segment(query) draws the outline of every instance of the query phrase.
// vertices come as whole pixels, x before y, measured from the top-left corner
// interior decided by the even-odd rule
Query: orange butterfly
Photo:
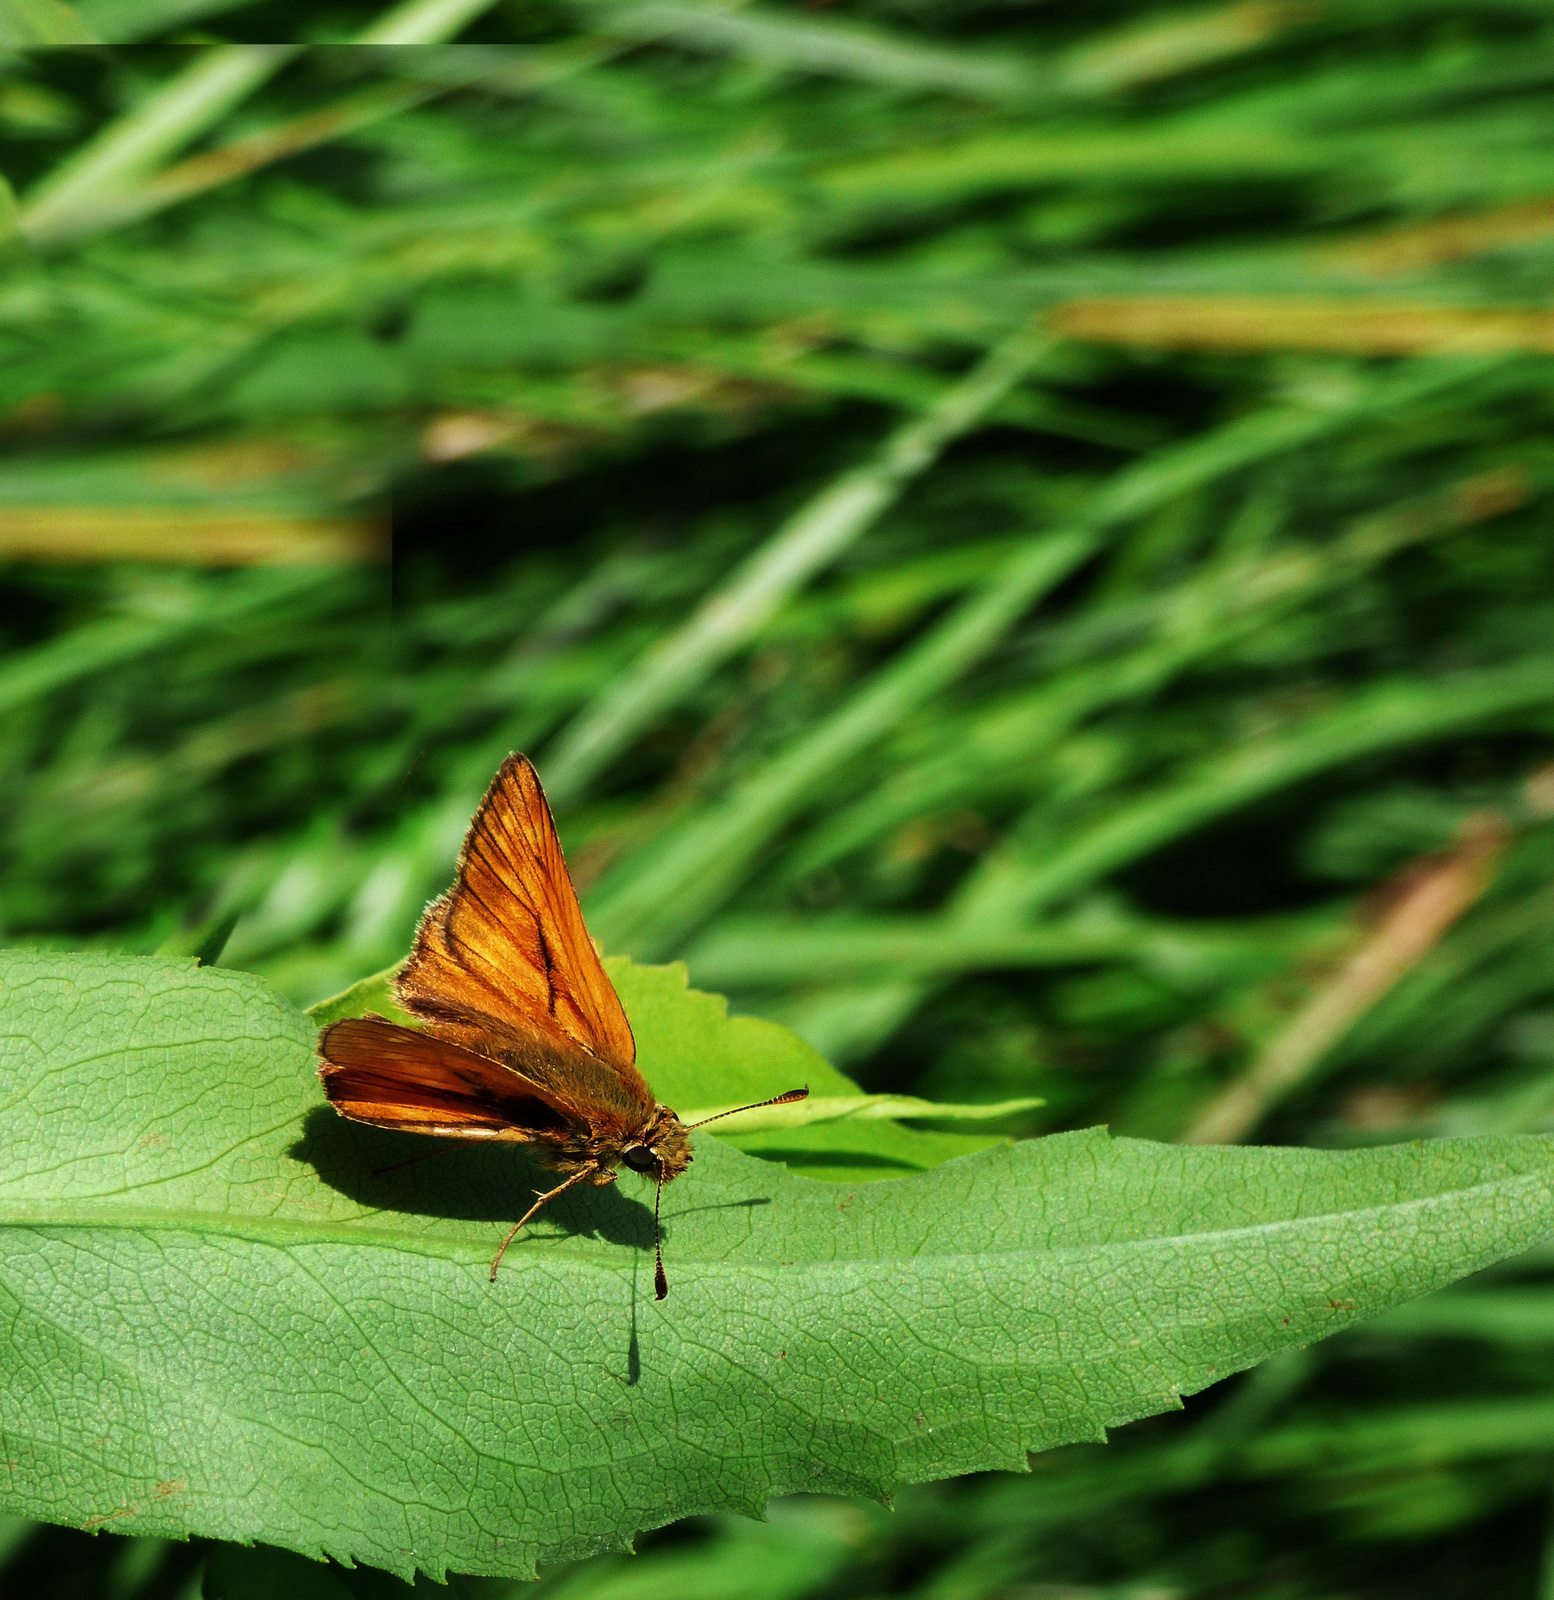
[[[492,1281],[511,1241],[541,1207],[578,1183],[611,1184],[619,1164],[657,1178],[654,1214],[657,1299],[669,1292],[657,1236],[662,1185],[683,1173],[693,1158],[686,1124],[656,1098],[635,1065],[635,1044],[623,1007],[587,931],[544,794],[531,762],[516,753],[505,760],[470,824],[451,891],[426,907],[409,957],[395,978],[396,999],[423,1027],[404,1027],[376,1015],[335,1022],[319,1036],[320,1074],[326,1095],[340,1115],[376,1126],[467,1141],[529,1143],[539,1161],[567,1176],[538,1198],[505,1238],[491,1266]],[[757,1103],[762,1106],[803,1100],[806,1087]]]

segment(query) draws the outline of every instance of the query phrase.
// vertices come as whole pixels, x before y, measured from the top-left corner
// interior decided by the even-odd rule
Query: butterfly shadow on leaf
[[[527,1158],[521,1147],[511,1144],[460,1144],[385,1131],[341,1118],[328,1108],[319,1106],[305,1116],[302,1137],[288,1148],[288,1156],[311,1167],[325,1184],[359,1205],[419,1217],[492,1224],[494,1245],[507,1227],[527,1210],[536,1192],[554,1187],[557,1175]],[[651,1187],[643,1183],[641,1199],[629,1192],[635,1186],[629,1173],[605,1188],[580,1185],[557,1198],[530,1226],[540,1236],[564,1233],[652,1253],[654,1236]]]

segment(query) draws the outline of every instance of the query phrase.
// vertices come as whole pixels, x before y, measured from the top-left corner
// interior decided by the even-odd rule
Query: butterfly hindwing
[[[504,762],[470,825],[452,890],[428,908],[396,987],[405,1009],[460,1042],[499,1040],[519,1071],[580,1110],[592,1106],[625,1115],[654,1106],[652,1093],[635,1067],[635,1047],[628,1020],[587,931],[538,776],[525,756],[512,755]]]
[[[399,1026],[379,1017],[350,1018],[332,1024],[320,1034],[321,1077],[327,1097],[341,1114],[376,1126],[415,1133],[484,1140],[551,1142],[565,1137],[572,1125],[571,1119],[535,1086],[511,1069],[423,1030]]]

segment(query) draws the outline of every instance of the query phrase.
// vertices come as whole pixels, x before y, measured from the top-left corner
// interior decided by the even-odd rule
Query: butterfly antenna
[[[808,1086],[791,1090],[762,1101],[722,1111],[685,1126],[689,1129],[699,1128],[713,1121],[747,1111],[766,1107],[800,1102],[807,1098],[810,1092]]]
[[[656,1299],[662,1301],[668,1295],[668,1283],[662,1259],[659,1216],[665,1173],[660,1161],[654,1211],[655,1243],[655,1281]],[[752,1104],[728,1109],[686,1126],[690,1128],[698,1128],[723,1117],[767,1106],[793,1103],[804,1100],[810,1092],[807,1085]]]
[[[662,1258],[659,1215],[662,1193],[665,1180],[663,1163],[659,1163],[659,1169],[654,1211],[655,1243],[655,1283],[656,1299],[662,1301],[668,1296],[668,1284]]]

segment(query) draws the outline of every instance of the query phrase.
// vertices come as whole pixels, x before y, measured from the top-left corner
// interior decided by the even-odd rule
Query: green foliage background
[[[1032,8],[913,0],[717,11],[677,5],[405,7],[391,29],[373,8],[85,0],[5,8],[0,165],[20,201],[0,295],[0,916],[6,943],[149,951],[240,912],[224,959],[309,1004],[397,958],[499,756],[525,747],[549,783],[592,922],[610,950],[687,959],[694,983],[791,1025],[867,1087],[959,1101],[1043,1095],[1022,1133],[1088,1127],[1171,1140],[1282,1031],[1351,943],[1365,896],[1491,809],[1512,833],[1493,885],[1431,955],[1325,1053],[1255,1136],[1316,1147],[1550,1128],[1554,1115],[1553,808],[1554,610],[1547,517],[1552,173],[1548,4]],[[573,1596],[1254,1596],[1554,1594],[1544,1536],[1554,1444],[1554,1290],[1540,1255],[1270,1365],[1168,1417],[1037,1459],[1035,1472],[912,1489],[896,1512],[836,1498],[784,1501],[768,1525],[702,1518],[542,1581]],[[4,1531],[7,1587],[65,1597],[191,1593],[206,1550],[15,1524]],[[1076,301],[1191,295],[1241,319],[1215,349],[1055,336]],[[217,1550],[211,1592],[389,1593],[386,1575],[250,1565]],[[177,82],[204,84],[131,160],[129,111]],[[1288,301],[1348,308],[1345,336],[1290,333]],[[1377,356],[1374,330],[1399,309],[1416,319],[1410,358]],[[826,551],[791,583],[764,558],[807,534]],[[748,574],[720,635],[687,620]],[[218,44],[306,40],[311,51],[212,57]],[[392,567],[360,556],[392,504]],[[879,1170],[913,1171],[896,1140]]]

